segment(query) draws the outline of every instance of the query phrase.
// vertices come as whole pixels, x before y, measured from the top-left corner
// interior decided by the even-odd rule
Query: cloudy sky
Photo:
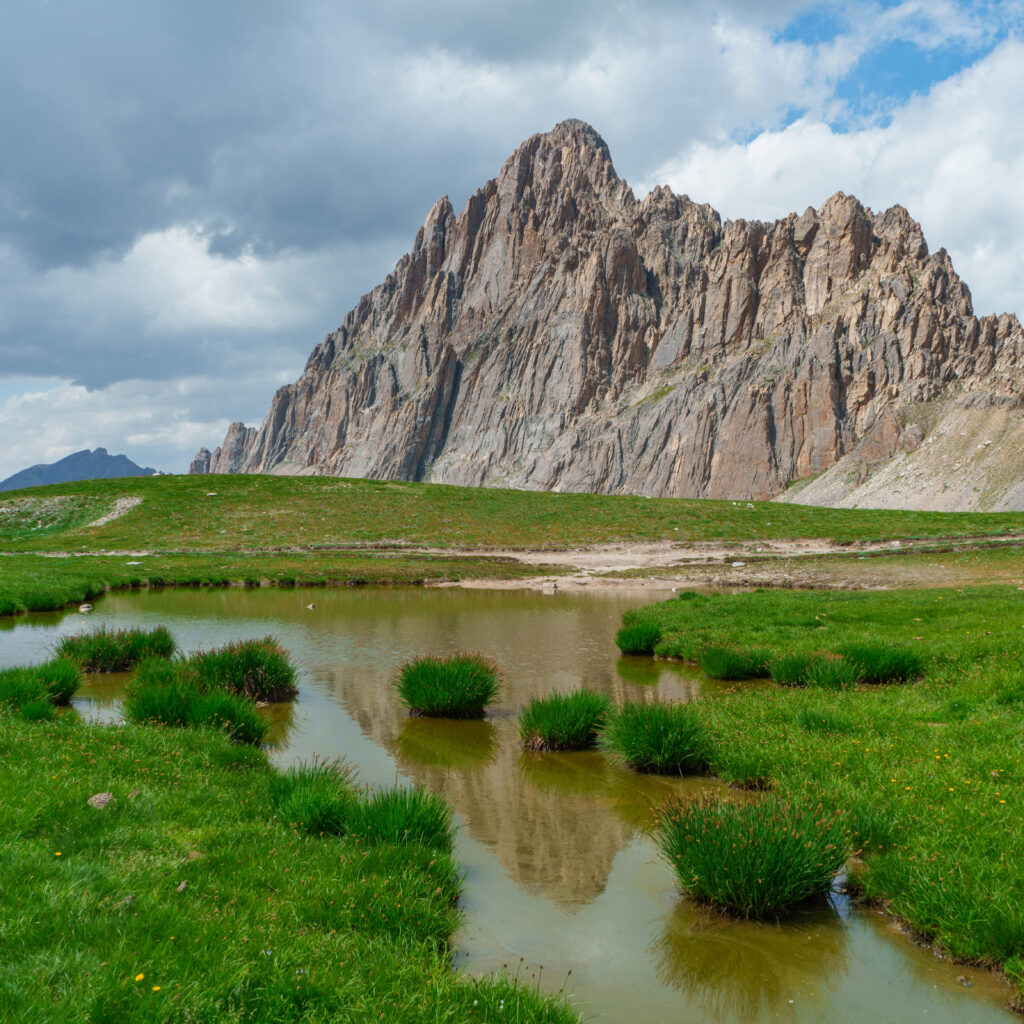
[[[584,118],[606,137],[618,170],[640,195],[658,182],[714,205],[727,217],[769,219],[822,202],[837,189],[853,193],[877,211],[899,201],[922,223],[932,248],[946,246],[971,289],[977,313],[1024,310],[1024,0],[919,0],[807,3],[796,0],[389,0],[163,0],[6,0],[0,27],[0,475],[99,445],[165,471],[182,472],[199,445],[216,446],[231,419],[259,422],[276,387],[297,377],[310,350],[397,261],[437,196],[448,194],[458,209],[525,137],[568,117]]]

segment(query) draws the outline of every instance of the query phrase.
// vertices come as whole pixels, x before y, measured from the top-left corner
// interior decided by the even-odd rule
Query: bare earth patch
[[[121,517],[141,503],[143,499],[137,496],[128,496],[117,499],[111,511],[105,515],[85,525],[88,527],[98,527],[106,524]]]

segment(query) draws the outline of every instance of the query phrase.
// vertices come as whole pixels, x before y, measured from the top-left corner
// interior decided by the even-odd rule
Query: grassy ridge
[[[11,1024],[82,1024],[103,1019],[135,1024],[166,1020],[211,1024],[238,1020],[326,1022],[383,1019],[396,1022],[522,1020],[557,1023],[577,1020],[567,1009],[507,980],[470,981],[453,974],[446,944],[457,923],[458,869],[446,851],[414,843],[367,842],[301,835],[277,817],[271,790],[275,774],[260,751],[232,745],[218,735],[127,726],[115,729],[80,724],[68,713],[49,725],[26,724],[0,714],[0,826],[6,839],[0,847],[0,917],[5,922],[4,955],[0,960],[0,1018]],[[114,799],[99,811],[86,802],[96,792],[111,792]]]
[[[709,642],[765,647],[772,653],[828,651],[865,639],[903,644],[923,655],[926,677],[918,682],[835,690],[738,684],[735,693],[690,704],[710,738],[709,770],[717,776],[746,784],[766,779],[781,797],[803,805],[829,804],[841,809],[865,856],[855,879],[869,897],[881,901],[926,937],[965,959],[999,965],[1024,989],[1024,880],[1017,853],[1024,845],[1024,756],[1020,726],[1024,703],[1024,594],[1013,588],[982,588],[962,591],[917,591],[844,594],[774,592],[686,597],[651,606],[638,613],[662,628],[661,652],[694,659]]]
[[[619,540],[741,541],[777,538],[829,538],[839,542],[916,538],[982,536],[1024,531],[1024,513],[949,513],[879,510],[822,509],[808,506],[754,502],[707,501],[506,490],[378,481],[261,476],[167,477],[91,481],[9,492],[3,500],[8,507],[22,498],[74,497],[94,512],[98,503],[110,509],[120,496],[141,496],[142,503],[120,518],[100,527],[73,526],[37,537],[28,536],[16,512],[0,520],[0,544],[20,550],[229,550],[324,546],[389,542],[434,546],[554,548]]]

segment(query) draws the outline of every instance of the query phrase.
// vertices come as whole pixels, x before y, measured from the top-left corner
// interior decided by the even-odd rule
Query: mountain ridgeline
[[[588,124],[568,121],[527,140],[457,216],[446,197],[434,204],[408,255],[313,351],[299,380],[280,389],[259,429],[234,423],[218,450],[198,452],[191,472],[297,473],[662,496],[801,500],[815,503],[945,508],[1024,508],[1024,428],[1021,417],[1024,335],[1015,315],[974,317],[970,294],[943,249],[930,253],[919,226],[901,206],[875,215],[854,198],[838,192],[821,207],[771,223],[722,220],[714,210],[660,186],[640,201],[616,174],[606,144]]]
[[[0,481],[0,491],[94,479],[104,479],[155,475],[158,471],[150,467],[141,467],[123,455],[110,455],[105,448],[99,447],[92,451],[86,449],[73,453],[54,463],[34,465]]]

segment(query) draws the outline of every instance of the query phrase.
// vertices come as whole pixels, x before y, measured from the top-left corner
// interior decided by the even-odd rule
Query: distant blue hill
[[[0,482],[0,491],[52,484],[92,479],[155,475],[158,471],[150,467],[141,467],[123,455],[110,456],[105,448],[99,447],[93,451],[86,449],[72,454],[52,464],[38,464],[20,471]]]

